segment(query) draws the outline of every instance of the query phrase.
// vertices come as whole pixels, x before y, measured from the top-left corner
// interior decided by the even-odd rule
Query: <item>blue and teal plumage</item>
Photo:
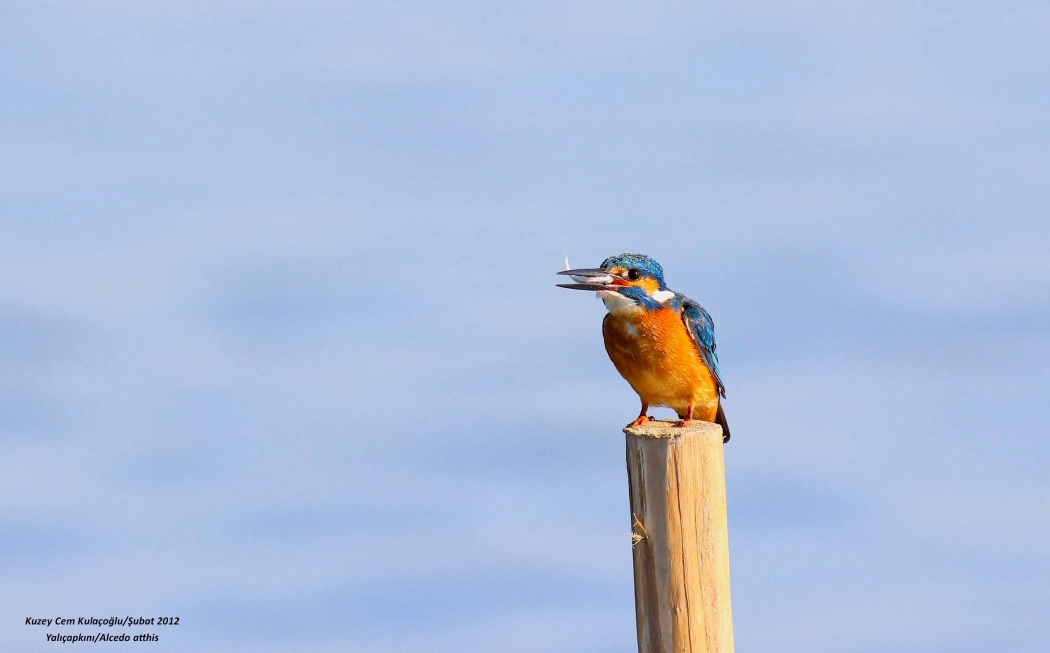
[[[690,334],[697,346],[705,363],[713,374],[718,385],[719,394],[723,397],[727,396],[719,367],[714,331],[714,323],[712,317],[700,304],[679,293],[675,294],[681,305],[681,314]]]
[[[603,269],[608,270],[618,267],[626,269],[634,269],[639,271],[643,275],[654,279],[658,281],[661,289],[666,289],[663,268],[657,261],[646,255],[640,254],[626,253],[620,255],[608,257],[602,263],[600,267]]]

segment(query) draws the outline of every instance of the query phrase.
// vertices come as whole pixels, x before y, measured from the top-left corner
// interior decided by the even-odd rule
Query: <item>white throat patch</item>
[[[619,315],[640,312],[641,308],[635,301],[614,291],[598,291],[597,294],[602,300],[610,313]]]
[[[598,291],[597,295],[601,298],[609,312],[617,315],[635,313],[642,310],[641,306],[633,300],[614,291]],[[668,290],[656,290],[649,295],[658,303],[663,304],[675,296],[675,292]]]

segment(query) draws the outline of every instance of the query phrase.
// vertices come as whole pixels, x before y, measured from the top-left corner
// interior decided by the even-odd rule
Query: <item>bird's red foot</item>
[[[646,415],[642,415],[627,426],[632,427],[636,427],[641,426],[653,419]]]
[[[680,414],[679,416],[682,417],[679,427],[684,428],[690,426],[692,422],[692,416],[694,413],[694,405],[692,401],[688,405],[685,416],[683,418]]]

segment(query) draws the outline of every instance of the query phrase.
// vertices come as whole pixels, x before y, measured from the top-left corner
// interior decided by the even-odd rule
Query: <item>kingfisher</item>
[[[664,406],[674,410],[685,427],[694,419],[717,423],[722,427],[724,443],[730,439],[730,433],[721,402],[726,395],[718,364],[712,317],[700,304],[666,286],[662,265],[644,254],[624,253],[604,260],[599,268],[564,270],[557,274],[571,276],[576,283],[556,284],[567,289],[595,291],[607,309],[602,328],[606,350],[616,369],[638,394],[641,402],[640,415],[628,426],[639,426],[649,421],[648,410],[650,406]]]

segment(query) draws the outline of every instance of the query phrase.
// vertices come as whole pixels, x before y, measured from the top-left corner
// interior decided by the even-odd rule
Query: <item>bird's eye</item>
[[[641,272],[637,269],[630,269],[627,275],[628,279],[633,280],[638,280],[641,276]]]

